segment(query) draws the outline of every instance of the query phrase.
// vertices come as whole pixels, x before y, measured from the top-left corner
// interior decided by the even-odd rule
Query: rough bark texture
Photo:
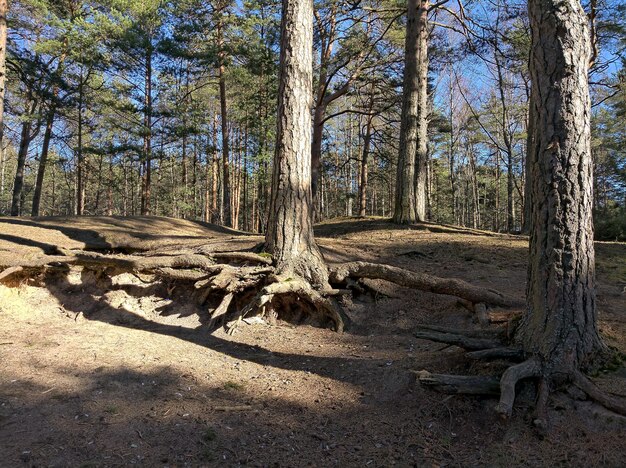
[[[528,5],[532,34],[532,44],[530,68],[533,86],[531,115],[535,119],[531,126],[534,130],[533,149],[529,152],[532,205],[527,300],[527,309],[521,330],[525,352],[540,358],[548,375],[569,372],[587,365],[604,347],[598,333],[595,294],[593,229],[592,224],[592,162],[590,146],[590,103],[588,83],[588,70],[591,48],[587,18],[578,0],[530,0]]]
[[[218,38],[218,65],[219,87],[220,100],[221,122],[222,150],[222,169],[223,173],[222,177],[223,185],[223,208],[224,212],[223,219],[224,226],[232,227],[230,183],[230,174],[229,161],[230,157],[229,142],[229,134],[227,110],[226,84],[224,75],[225,69],[225,65],[226,53],[224,49],[223,26],[221,18],[217,26]]]
[[[3,143],[4,129],[3,119],[4,113],[4,99],[6,87],[6,53],[7,31],[7,22],[6,17],[8,10],[8,0],[0,0],[0,160],[4,161],[4,147]]]
[[[30,144],[35,135],[31,133],[33,122],[29,119],[23,122],[21,131],[19,151],[18,152],[17,163],[12,196],[11,211],[11,216],[17,216],[21,215],[22,209],[22,202],[24,179],[24,172]],[[29,116],[33,115],[37,108],[37,102],[33,100],[28,107]]]
[[[403,101],[400,134],[400,145],[397,171],[395,208],[393,219],[395,223],[408,224],[424,220],[426,212],[426,172],[427,142],[425,138],[424,122],[427,118],[427,90],[426,86],[427,62],[427,28],[426,30],[429,0],[408,0],[408,14],[406,30],[405,57],[405,65],[403,87]],[[419,153],[418,163],[416,168],[416,157]]]
[[[311,0],[283,0],[281,31],[280,80],[278,110],[277,137],[272,184],[270,215],[266,238],[266,249],[273,254],[279,272],[286,275],[298,275],[317,287],[327,289],[328,272],[314,239],[312,223],[311,164],[311,120],[312,72],[312,28],[313,8]]]
[[[348,278],[361,278],[380,279],[392,282],[398,285],[435,293],[451,295],[465,299],[475,304],[488,304],[506,307],[515,305],[515,301],[496,291],[476,286],[459,279],[451,278],[443,278],[423,273],[416,272],[388,265],[365,262],[351,262],[342,264],[332,269],[331,278],[332,283],[342,283]]]

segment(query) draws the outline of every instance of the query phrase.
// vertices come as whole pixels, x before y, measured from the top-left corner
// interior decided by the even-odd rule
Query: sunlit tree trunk
[[[319,288],[328,288],[328,271],[314,239],[312,222],[311,161],[311,112],[312,84],[313,0],[282,0],[280,75],[276,145],[270,203],[270,217],[266,237],[266,249],[274,256],[279,272],[286,275],[297,274]]]
[[[393,220],[397,223],[408,224],[424,220],[426,215],[427,127],[427,75],[428,65],[427,58],[428,36],[427,28],[429,0],[408,0],[408,14],[406,30],[404,79],[403,84],[403,97],[400,136],[400,146],[397,171],[395,206]]]
[[[522,337],[525,350],[540,357],[549,372],[560,373],[586,366],[604,348],[597,329],[592,214],[592,161],[590,143],[590,107],[588,72],[591,50],[588,20],[578,0],[530,0],[528,6],[532,35],[532,49],[530,67],[533,89],[531,102],[534,134],[530,156],[532,203],[527,299],[527,310],[523,320]]]

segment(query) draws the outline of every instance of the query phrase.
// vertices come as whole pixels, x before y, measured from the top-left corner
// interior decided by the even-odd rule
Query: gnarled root
[[[459,279],[449,278],[443,278],[423,273],[416,272],[388,265],[365,262],[353,262],[340,265],[330,269],[330,283],[344,283],[348,278],[357,279],[364,278],[385,280],[402,286],[440,294],[452,295],[468,301],[474,304],[488,304],[498,306],[509,307],[520,303],[496,291],[476,286]],[[486,317],[486,312],[481,305],[478,310],[479,320],[484,321]]]
[[[228,333],[232,335],[245,317],[253,311],[261,309],[273,300],[276,296],[291,295],[295,296],[299,300],[301,299],[306,301],[314,308],[318,311],[328,316],[334,323],[336,332],[342,332],[344,327],[344,322],[341,315],[333,301],[312,288],[307,282],[301,279],[290,279],[283,281],[278,281],[265,286],[248,305],[243,308],[238,315],[235,321],[228,325]]]
[[[500,382],[500,400],[495,409],[499,413],[506,417],[511,416],[516,393],[515,387],[520,380],[532,377],[539,377],[541,370],[541,365],[537,359],[531,358],[519,364],[509,367],[502,376]]]

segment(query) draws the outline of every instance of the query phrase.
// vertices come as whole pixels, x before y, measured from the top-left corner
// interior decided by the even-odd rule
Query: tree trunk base
[[[608,394],[600,389],[579,370],[568,370],[546,365],[536,357],[532,356],[507,368],[500,377],[463,376],[440,374],[432,374],[425,370],[417,372],[419,383],[445,393],[476,395],[490,395],[499,394],[499,401],[494,410],[505,418],[512,416],[518,382],[532,378],[537,381],[537,394],[533,423],[539,433],[544,435],[548,432],[549,424],[547,409],[551,393],[558,388],[575,386],[595,402],[620,415],[626,416],[626,401]],[[422,327],[414,334],[418,338],[457,346],[469,351],[466,355],[473,359],[504,359],[510,361],[521,361],[524,357],[524,351],[514,346],[506,346],[486,330],[480,330],[464,334],[458,330],[447,330],[441,327]]]

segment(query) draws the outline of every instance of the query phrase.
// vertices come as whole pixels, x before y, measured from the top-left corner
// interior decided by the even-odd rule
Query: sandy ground
[[[588,401],[557,394],[551,405],[552,434],[543,440],[531,428],[532,387],[522,388],[513,419],[504,422],[494,414],[495,399],[482,397],[445,396],[418,385],[413,370],[466,374],[497,374],[507,365],[503,362],[479,363],[468,360],[460,349],[414,338],[412,332],[419,323],[474,328],[473,317],[454,298],[378,284],[393,297],[361,298],[344,303],[353,325],[344,333],[289,323],[243,325],[232,338],[221,331],[209,335],[206,326],[207,311],[196,306],[187,288],[166,283],[148,284],[126,273],[108,282],[78,268],[64,278],[32,280],[0,288],[0,466],[392,466],[623,466],[626,458],[626,423]],[[527,241],[523,238],[428,225],[400,228],[378,219],[330,221],[317,227],[318,240],[329,263],[358,259],[383,262],[438,275],[456,277],[521,298],[524,293]],[[262,238],[198,223],[162,218],[44,218],[0,220],[0,260],[52,252],[55,247],[128,249],[171,243],[253,246]],[[626,244],[598,243],[598,301],[602,332],[610,344],[626,352]],[[595,378],[604,389],[626,396],[626,369]]]

